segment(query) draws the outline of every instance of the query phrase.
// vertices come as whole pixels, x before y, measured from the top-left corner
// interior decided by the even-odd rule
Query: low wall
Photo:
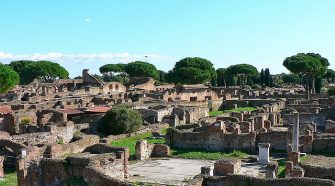
[[[324,137],[320,138],[315,138],[313,141],[312,147],[313,151],[321,153],[335,153],[335,137]]]
[[[289,178],[269,179],[252,177],[241,175],[228,175],[230,176],[210,177],[205,177],[203,180],[202,185],[205,186],[223,186],[221,185],[228,186],[270,186],[268,185],[275,186],[317,186],[334,186],[335,182],[334,181],[325,179],[309,178],[303,177],[305,178]]]
[[[330,179],[335,181],[335,167],[331,168],[318,167],[304,164],[301,164],[301,166],[304,170],[305,171],[304,175],[305,177],[309,177],[325,179]]]

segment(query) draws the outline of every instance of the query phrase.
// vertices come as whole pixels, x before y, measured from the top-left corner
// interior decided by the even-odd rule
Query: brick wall
[[[299,186],[334,186],[335,182],[330,180],[323,179],[309,178],[285,178],[273,179],[269,179],[250,177],[242,175],[227,175],[229,176],[211,177],[205,177],[202,184],[204,186],[241,186],[251,185],[260,186],[282,186],[286,185]]]

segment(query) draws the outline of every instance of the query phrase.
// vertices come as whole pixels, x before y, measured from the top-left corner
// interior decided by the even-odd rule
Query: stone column
[[[148,147],[147,140],[140,140],[136,142],[135,151],[135,155],[137,160],[144,160],[149,158],[148,149]]]
[[[292,151],[298,152],[299,150],[299,113],[297,112],[295,112],[294,115],[293,132],[292,130]]]
[[[258,144],[259,148],[259,163],[262,164],[268,164],[270,162],[269,159],[269,150],[270,144],[268,143],[260,143]]]

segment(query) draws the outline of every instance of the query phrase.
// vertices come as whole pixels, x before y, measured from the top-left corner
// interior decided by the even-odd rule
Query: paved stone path
[[[158,184],[177,185],[183,185],[197,174],[200,174],[200,170],[202,166],[213,166],[215,161],[205,160],[183,159],[171,158],[173,159],[156,159],[138,162],[129,166],[130,180],[132,182],[141,182]],[[241,169],[238,174],[244,175],[248,175],[256,177],[265,177],[265,166],[263,165],[242,162]]]
[[[129,166],[129,172],[131,176],[129,181],[136,182],[144,182],[155,183],[160,184],[158,183],[163,183],[171,185],[182,185],[198,174],[200,174],[200,170],[202,166],[208,165],[213,166],[214,162],[215,161],[203,160],[179,159],[171,158],[173,159],[160,159],[144,161],[139,162]]]

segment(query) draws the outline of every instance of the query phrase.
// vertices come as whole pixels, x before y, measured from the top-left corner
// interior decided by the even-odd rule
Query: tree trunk
[[[315,94],[315,77],[313,75],[311,76],[312,86],[311,93]]]
[[[305,86],[306,90],[305,89],[306,92],[306,99],[309,100],[309,83],[310,79],[309,75],[306,75],[306,88]]]

